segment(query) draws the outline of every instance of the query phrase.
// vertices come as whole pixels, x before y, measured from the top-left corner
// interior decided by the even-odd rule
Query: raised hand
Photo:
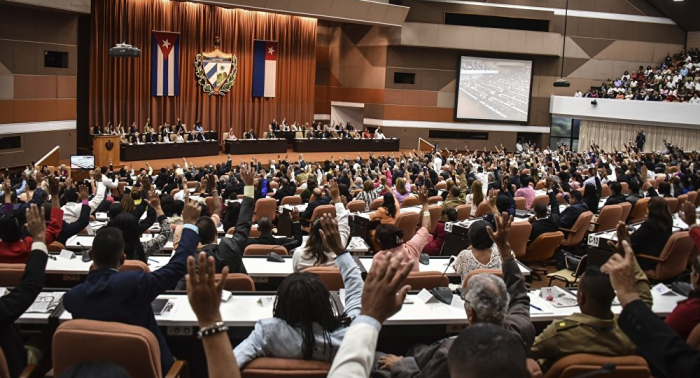
[[[426,187],[422,187],[417,190],[418,198],[420,202],[423,206],[427,206],[429,203],[426,189],[424,188]]]
[[[80,185],[79,188],[79,198],[81,202],[89,199],[89,194],[87,186],[83,185]]]
[[[510,227],[512,223],[512,216],[509,216],[506,211],[499,215],[497,212],[493,214],[496,226],[496,233],[489,226],[487,229],[489,236],[497,246],[500,254],[503,260],[507,259],[511,254],[511,247],[508,240],[508,236],[510,231]]]
[[[197,203],[193,201],[186,201],[182,214],[183,218],[183,222],[186,224],[190,224],[195,225],[200,216],[201,208]]]
[[[630,243],[627,239],[618,243],[623,254],[614,253],[605,264],[601,267],[601,271],[609,275],[612,285],[616,292],[622,306],[624,306],[633,301],[640,298],[635,288],[635,284],[634,261],[635,257]]]
[[[338,185],[336,180],[332,180],[329,185],[329,188],[330,194],[334,202],[339,202],[340,200],[340,193]]]
[[[221,279],[215,283],[215,264],[213,256],[207,257],[205,252],[200,252],[198,257],[199,261],[199,270],[196,269],[193,255],[188,258],[188,274],[186,277],[188,298],[191,306],[197,317],[200,327],[208,327],[222,320],[219,309],[222,298],[221,294],[228,274],[228,267],[224,267],[221,274]]]
[[[498,190],[493,189],[488,192],[488,197],[487,201],[488,205],[492,210],[497,208],[496,204],[496,200],[498,195]],[[497,211],[494,211],[494,215],[496,215]]]
[[[338,228],[338,224],[334,217],[329,214],[323,214],[320,220],[321,224],[321,229],[319,231],[325,249],[334,252],[337,256],[345,252],[345,247],[342,243]]]
[[[39,207],[35,204],[32,203],[30,207],[26,209],[25,213],[27,224],[27,230],[32,237],[34,242],[39,242],[46,243],[45,237],[46,231],[45,215],[45,211],[43,207]]]
[[[627,241],[631,246],[631,240],[629,232],[625,223],[620,221],[616,227],[616,231],[618,242],[616,243],[611,240],[608,241],[608,244],[611,248],[622,256],[624,256],[624,249],[622,243],[623,241]]]
[[[48,189],[49,193],[52,197],[56,196],[56,198],[59,194],[59,181],[52,175],[48,177]]]
[[[248,166],[241,166],[240,169],[240,175],[241,179],[247,187],[248,186],[252,186],[254,182],[254,171]]]
[[[395,254],[390,252],[375,259],[372,267],[366,278],[362,296],[362,303],[361,314],[369,316],[382,323],[401,309],[402,305],[407,293],[411,289],[410,285],[404,285],[405,280],[411,271],[415,262],[413,260],[402,266],[404,259],[403,251]]]

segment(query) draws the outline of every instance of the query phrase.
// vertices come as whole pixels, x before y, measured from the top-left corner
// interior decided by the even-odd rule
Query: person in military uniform
[[[611,284],[609,276],[601,272],[598,267],[588,267],[580,280],[577,295],[578,302],[581,313],[572,315],[553,322],[537,337],[531,350],[531,357],[538,359],[541,365],[546,369],[559,359],[571,354],[582,353],[610,356],[616,356],[636,354],[636,348],[619,327],[617,323],[617,316],[612,313],[611,306],[616,294]],[[649,281],[635,260],[635,288],[641,299],[651,308],[652,300]],[[618,237],[620,237],[620,226],[618,226]],[[625,231],[627,227],[622,224]]]

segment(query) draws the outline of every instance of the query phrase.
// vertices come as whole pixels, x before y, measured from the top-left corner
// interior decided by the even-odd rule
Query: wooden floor
[[[287,154],[290,160],[297,161],[301,154],[307,162],[322,162],[333,157],[336,161],[340,157],[345,158],[346,155],[351,159],[357,158],[358,154],[365,160],[370,156],[368,152],[349,151],[333,152],[298,153],[288,149]],[[121,165],[128,166],[132,164],[135,170],[144,167],[147,162],[155,169],[176,164],[182,165],[182,158],[174,159],[162,159],[146,161],[121,161]],[[227,159],[227,154],[219,153],[221,154],[213,156],[191,157],[186,157],[188,162],[197,166],[212,164],[225,163]],[[233,164],[239,164],[243,158],[247,163],[254,157],[258,159],[264,165],[268,165],[270,159],[278,160],[278,154],[270,154],[263,153],[252,155],[231,155]],[[401,152],[411,152],[410,149],[402,149]],[[380,156],[382,152],[374,152],[375,156]],[[64,164],[69,164],[69,161],[60,161]],[[386,156],[391,155],[392,152],[386,152]],[[281,154],[281,158],[285,159],[285,154]],[[394,152],[395,154],[399,154],[400,152]]]

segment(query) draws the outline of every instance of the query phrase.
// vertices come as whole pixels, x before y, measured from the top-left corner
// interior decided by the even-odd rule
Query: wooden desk
[[[400,140],[393,138],[391,139],[376,140],[374,139],[295,139],[293,151],[298,152],[325,152],[348,151],[388,152],[393,151],[399,151]]]
[[[233,155],[248,154],[271,153],[287,153],[287,141],[284,139],[268,139],[246,140],[240,139],[238,140],[226,140],[225,145],[225,153]]]
[[[92,147],[95,158],[95,165],[100,167],[105,166],[109,166],[109,160],[117,164],[120,160],[120,138],[116,135],[93,135],[93,142]]]
[[[218,155],[219,149],[218,141],[191,141],[193,142],[175,143],[158,143],[136,144],[123,144],[119,147],[122,161],[149,160],[174,158],[183,157],[190,157]]]

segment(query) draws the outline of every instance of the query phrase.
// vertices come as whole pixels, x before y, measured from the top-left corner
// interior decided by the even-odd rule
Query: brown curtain
[[[646,137],[646,142],[644,148],[644,152],[657,151],[664,151],[665,147],[663,143],[664,138],[669,143],[676,145],[686,150],[696,149],[700,144],[700,130],[674,127],[662,127],[586,120],[582,120],[580,125],[579,146],[580,151],[586,150],[592,143],[596,143],[602,149],[606,151],[616,151],[624,148],[624,144],[630,141],[635,141],[639,130],[644,130]]]
[[[279,120],[286,117],[289,122],[313,122],[317,19],[225,8],[195,3],[157,0],[93,0],[92,5],[90,68],[90,125],[122,122],[126,129],[134,120],[141,129],[149,117],[155,127],[167,121],[172,124],[180,117],[190,130],[195,121],[201,120],[205,129],[218,130],[218,135],[232,127],[239,137],[246,129],[254,128],[260,135],[274,117]],[[175,97],[151,97],[151,34],[152,30],[180,32],[180,95]],[[237,55],[238,71],[233,88],[224,96],[205,94],[196,82],[194,62],[196,54],[214,50],[214,36],[221,36],[221,51]],[[254,39],[279,41],[276,98],[253,98],[252,91],[253,43]],[[140,58],[109,58],[108,50],[122,40],[141,49]]]

